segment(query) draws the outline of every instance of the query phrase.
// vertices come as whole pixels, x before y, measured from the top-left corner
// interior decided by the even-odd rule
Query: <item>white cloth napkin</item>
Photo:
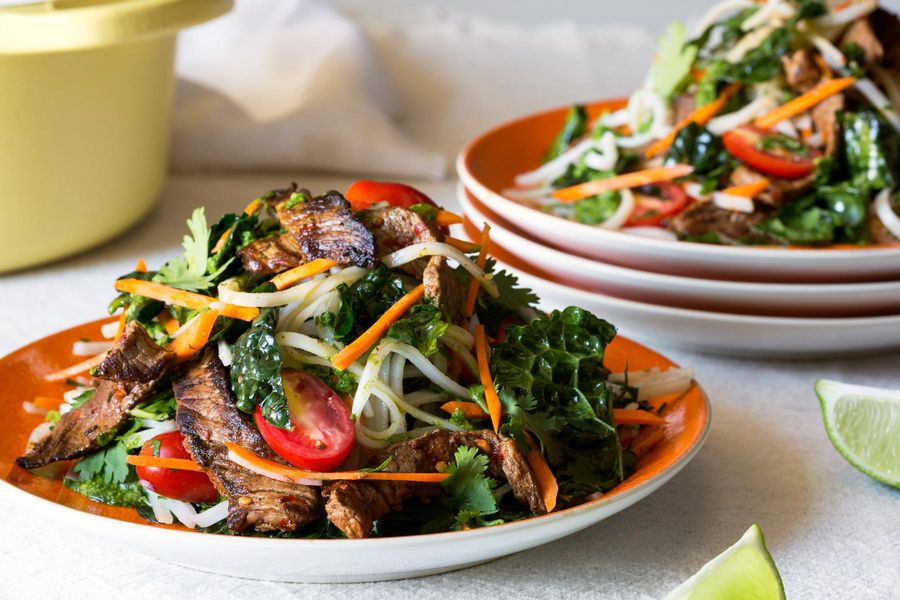
[[[181,79],[176,96],[173,142],[173,163],[177,171],[213,170],[270,171],[316,170],[410,177],[439,178],[446,173],[446,159],[412,141],[393,120],[399,113],[399,103],[388,78],[366,36],[358,26],[319,0],[243,0],[226,16],[181,34],[176,70]]]

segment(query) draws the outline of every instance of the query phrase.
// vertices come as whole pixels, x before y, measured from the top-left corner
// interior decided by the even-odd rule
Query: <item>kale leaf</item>
[[[494,348],[490,363],[493,380],[506,405],[503,427],[506,434],[522,439],[522,427],[532,429],[541,441],[550,463],[557,471],[561,497],[566,500],[607,489],[622,479],[623,471],[620,446],[611,418],[611,409],[606,382],[607,372],[602,365],[605,347],[616,334],[615,327],[581,308],[569,307],[562,311],[554,311],[548,319],[535,319],[526,325],[508,327],[506,340]]]
[[[543,158],[543,162],[547,162],[557,157],[565,151],[572,141],[584,134],[587,124],[587,112],[585,106],[581,105],[574,105],[568,111],[563,126],[555,137]]]
[[[871,190],[878,190],[895,186],[896,177],[890,166],[895,163],[898,155],[898,136],[877,114],[871,111],[847,112],[839,116],[842,132],[844,155],[850,176],[858,185],[868,185]]]
[[[269,423],[283,429],[290,429],[290,417],[281,379],[282,360],[274,336],[275,328],[278,318],[278,309],[261,309],[260,314],[239,338],[233,347],[233,360],[230,374],[232,387],[236,397],[236,406],[245,413],[252,414],[259,404],[263,416]]]
[[[393,273],[384,265],[379,263],[376,267],[370,270],[350,287],[350,298],[354,320],[351,337],[355,337],[367,329],[389,308],[406,293],[403,277]]]
[[[714,187],[722,175],[735,167],[735,161],[731,154],[727,152],[720,137],[715,135],[707,129],[696,123],[691,123],[679,131],[677,135],[665,156],[665,163],[670,164],[682,163],[691,165],[695,168],[692,176],[704,182],[704,189],[708,185]]]
[[[424,303],[413,306],[407,313],[405,317],[395,322],[388,330],[387,336],[416,348],[426,356],[434,354],[438,348],[438,339],[445,334],[450,325],[446,320],[441,310],[431,303]]]

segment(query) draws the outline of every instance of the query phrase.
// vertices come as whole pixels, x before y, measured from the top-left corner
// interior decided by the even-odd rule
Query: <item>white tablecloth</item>
[[[755,521],[762,526],[791,598],[896,598],[900,580],[900,493],[872,481],[846,464],[828,443],[811,385],[819,376],[900,388],[897,354],[840,361],[782,363],[721,358],[668,350],[667,354],[681,364],[693,366],[713,403],[713,429],[703,450],[674,480],[640,503],[583,532],[551,544],[461,572],[421,579],[377,584],[303,585],[248,581],[196,572],[69,534],[62,524],[36,522],[27,510],[7,506],[0,535],[0,598],[124,598],[129,600],[175,598],[413,598],[421,600],[455,598],[659,598],[734,541]],[[107,245],[67,261],[26,272],[0,277],[0,296],[5,317],[0,322],[0,355],[56,330],[98,317],[113,294],[111,282],[142,257],[155,266],[178,252],[185,219],[194,205],[206,205],[210,219],[239,207],[260,192],[286,183],[276,176],[175,177],[167,187],[162,203],[139,227]],[[299,183],[314,190],[344,189],[350,179],[298,177]],[[449,206],[454,206],[453,183],[423,183],[420,187]]]

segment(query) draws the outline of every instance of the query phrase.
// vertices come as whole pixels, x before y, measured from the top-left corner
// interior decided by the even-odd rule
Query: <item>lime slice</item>
[[[776,600],[785,598],[784,590],[780,575],[773,560],[766,547],[762,532],[755,523],[736,543],[702,567],[698,572],[666,596],[664,600]]]
[[[826,431],[833,445],[848,462],[866,475],[891,486],[900,487],[900,391],[852,385],[828,380],[818,380],[815,386],[821,405]]]

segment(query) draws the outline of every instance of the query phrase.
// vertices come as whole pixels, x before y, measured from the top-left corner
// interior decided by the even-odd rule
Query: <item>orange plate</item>
[[[139,516],[133,509],[108,506],[91,501],[63,486],[61,481],[71,462],[61,462],[33,472],[15,466],[15,458],[22,454],[31,431],[42,422],[42,417],[25,413],[21,403],[37,396],[61,397],[68,388],[62,383],[53,383],[43,380],[44,375],[78,362],[78,358],[71,355],[72,344],[79,339],[101,340],[100,326],[110,320],[103,319],[62,331],[37,341],[16,351],[0,360],[0,413],[7,415],[4,434],[0,439],[0,475],[5,482],[29,494],[60,505],[114,519],[155,527],[186,529],[177,525],[170,526],[151,524]],[[663,414],[666,420],[665,435],[652,451],[641,458],[634,473],[625,481],[596,502],[618,495],[681,463],[696,446],[701,444],[709,427],[710,415],[707,398],[699,386],[695,383],[688,392],[678,397],[660,398],[657,402],[669,402]],[[617,337],[608,348],[604,363],[613,372],[659,367],[664,369],[676,365],[664,357],[626,338]],[[560,512],[581,508],[573,507]]]
[[[501,196],[503,190],[514,186],[515,175],[533,170],[539,166],[547,149],[565,122],[569,106],[565,106],[536,113],[502,124],[478,136],[465,147],[460,156],[470,174],[483,185]],[[617,110],[627,106],[627,97],[597,101],[586,105],[589,122],[593,121],[603,113]],[[779,249],[848,250],[863,250],[877,248],[896,248],[899,244],[873,244],[862,246],[850,244],[805,247],[801,246],[784,247],[772,246]]]

